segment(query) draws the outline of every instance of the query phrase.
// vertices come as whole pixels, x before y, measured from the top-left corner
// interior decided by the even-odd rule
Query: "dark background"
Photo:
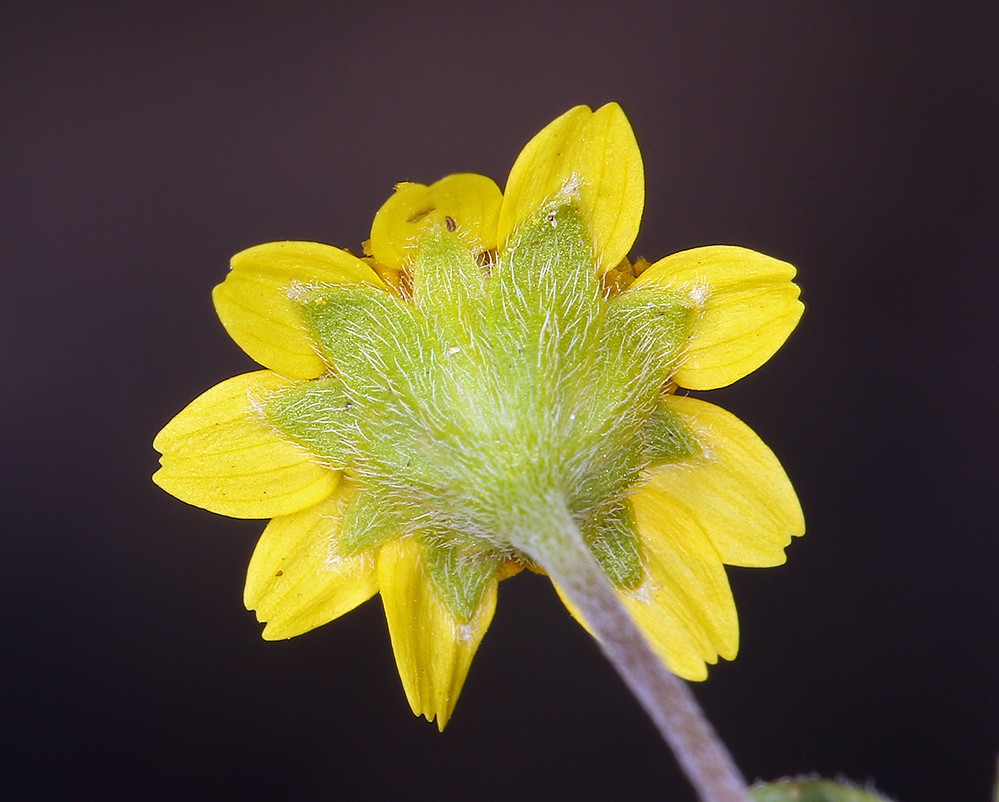
[[[997,4],[701,0],[657,3],[510,2],[502,6],[412,0],[406,3],[204,4],[35,3],[0,11],[0,170],[3,561],[2,790],[14,799],[692,799],[690,792],[641,711],[541,577],[525,574],[502,584],[498,610],[446,733],[410,714],[398,682],[379,600],[296,640],[266,644],[240,600],[244,569],[263,522],[230,520],[184,505],[154,487],[152,437],[196,393],[253,366],[216,322],[209,295],[237,250],[276,239],[318,240],[356,249],[394,183],[474,170],[502,181],[520,148],[542,126],[572,105],[620,101],[635,127],[647,170],[647,208],[635,255],[658,256],[705,243],[739,243],[797,264],[808,310],[798,330],[771,363],[729,389],[706,395],[749,422],[780,456],[801,497],[810,530],[779,569],[730,571],[742,621],[742,653],[695,690],[749,778],[811,771],[869,781],[903,800],[986,801],[999,751],[999,544],[996,519],[997,107]]]

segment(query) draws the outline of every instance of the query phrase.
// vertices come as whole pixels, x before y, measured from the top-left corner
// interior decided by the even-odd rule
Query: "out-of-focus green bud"
[[[892,802],[889,798],[867,789],[860,788],[852,784],[812,778],[781,780],[773,783],[759,784],[750,789],[753,802]]]

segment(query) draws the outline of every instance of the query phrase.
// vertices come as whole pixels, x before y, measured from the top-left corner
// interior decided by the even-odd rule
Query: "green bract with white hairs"
[[[641,582],[641,546],[626,494],[649,465],[691,457],[698,447],[689,429],[659,401],[692,326],[694,311],[690,297],[680,293],[642,290],[606,298],[600,287],[593,244],[575,197],[563,192],[523,223],[499,258],[481,265],[452,222],[428,233],[415,255],[411,302],[370,286],[352,285],[308,292],[301,296],[303,315],[333,373],[272,397],[265,408],[270,422],[332,467],[344,469],[364,487],[349,511],[339,547],[348,555],[406,533],[418,538],[434,586],[458,621],[469,621],[498,562],[505,559],[528,560],[510,540],[510,529],[522,529],[524,514],[534,518],[554,493],[563,498],[608,577],[619,588],[634,588]]]

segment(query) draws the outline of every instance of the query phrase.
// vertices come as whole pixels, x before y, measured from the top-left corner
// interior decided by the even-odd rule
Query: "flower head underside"
[[[804,529],[797,500],[776,458],[743,423],[717,407],[674,391],[726,386],[769,359],[802,314],[792,266],[732,245],[698,248],[647,265],[628,261],[645,198],[642,165],[634,135],[617,104],[595,111],[579,106],[551,123],[528,144],[512,169],[505,192],[483,176],[459,173],[429,186],[403,183],[376,216],[364,259],[318,243],[271,243],[237,254],[229,278],[215,290],[216,309],[231,336],[266,369],[227,380],[194,401],[161,432],[154,445],[164,454],[155,481],[182,500],[236,517],[271,517],[249,567],[245,601],[266,624],[265,638],[288,638],[327,622],[380,592],[404,688],[414,710],[445,725],[494,610],[498,582],[526,567],[543,572],[522,546],[553,497],[563,501],[590,550],[655,650],[683,677],[704,678],[706,662],[735,656],[739,630],[723,564],[762,566],[784,562],[783,547]]]

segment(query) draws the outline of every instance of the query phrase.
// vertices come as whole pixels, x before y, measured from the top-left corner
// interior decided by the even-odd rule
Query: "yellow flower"
[[[521,151],[504,191],[483,175],[455,174],[428,186],[403,183],[376,214],[364,258],[317,243],[273,242],[235,255],[231,273],[213,294],[218,315],[234,340],[265,369],[226,380],[190,403],[154,440],[163,462],[153,480],[185,502],[233,517],[270,518],[249,566],[244,602],[265,623],[264,638],[289,638],[324,624],[380,592],[403,685],[412,708],[444,728],[495,608],[498,582],[526,567],[544,572],[531,545],[551,499],[562,502],[617,593],[659,655],[681,676],[700,680],[718,656],[733,659],[739,643],[736,613],[723,565],[772,566],[784,562],[784,547],[804,529],[798,500],[776,458],[746,425],[716,406],[673,391],[720,388],[756,369],[781,346],[802,313],[792,266],[740,247],[715,246],[685,251],[651,264],[628,262],[644,204],[644,169],[632,130],[619,106],[576,107],[549,124]]]

